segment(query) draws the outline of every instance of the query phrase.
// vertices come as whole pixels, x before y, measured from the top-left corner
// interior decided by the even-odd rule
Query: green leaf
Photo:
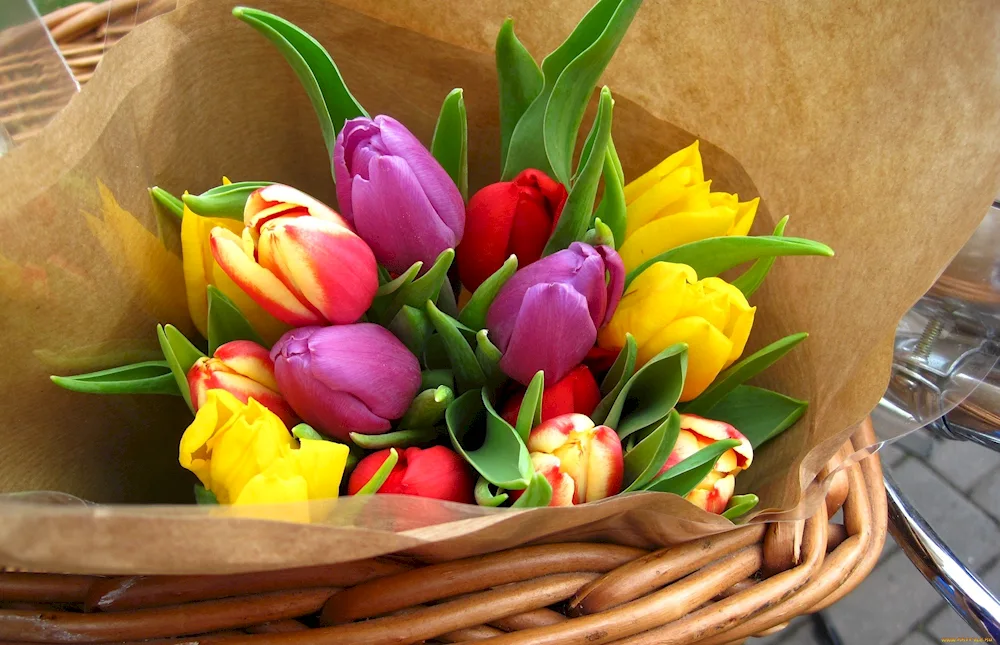
[[[628,484],[622,492],[629,492],[641,489],[656,477],[670,455],[677,440],[680,429],[680,416],[675,410],[671,410],[666,419],[624,455],[624,481]]]
[[[152,186],[149,190],[150,195],[154,202],[160,206],[167,212],[174,216],[179,222],[183,217],[183,202],[178,198],[167,191],[157,186]]]
[[[714,442],[670,468],[667,472],[655,479],[644,488],[644,490],[673,493],[682,496],[686,495],[692,490],[713,470],[718,459],[729,449],[738,446],[741,442],[736,439],[727,439]]]
[[[316,112],[328,151],[328,157],[332,160],[336,136],[347,119],[369,115],[349,91],[338,69],[329,53],[310,35],[295,25],[273,14],[247,7],[235,7],[232,14],[251,26],[274,44],[298,76]]]
[[[603,397],[592,415],[592,419],[598,424],[606,424],[607,417],[620,393],[634,373],[637,354],[637,345],[634,338],[630,333],[626,333],[626,344],[620,351],[618,356],[603,380],[600,389]]]
[[[435,337],[440,338],[454,374],[459,392],[481,388],[486,382],[486,377],[479,363],[473,350],[458,327],[459,323],[439,310],[429,299],[426,304],[427,315],[439,334]]]
[[[424,353],[428,339],[433,332],[433,327],[424,311],[417,308],[404,305],[387,327],[397,338],[401,340],[414,355],[420,356]]]
[[[716,276],[727,270],[749,261],[764,257],[811,255],[829,257],[834,255],[833,250],[825,244],[807,239],[770,236],[724,236],[705,239],[675,247],[648,260],[629,273],[626,278],[626,286],[647,268],[657,262],[666,262],[687,264],[695,270],[699,279]]]
[[[514,429],[494,411],[485,390],[469,391],[457,398],[446,411],[446,421],[452,445],[481,476],[494,485],[509,490],[521,490],[527,487],[533,474],[533,469],[527,448]],[[485,433],[482,445],[476,449],[466,448],[465,444],[470,434],[476,436],[485,425]]]
[[[394,279],[381,282],[376,292],[372,307],[369,309],[377,315],[383,315],[388,308],[395,295],[399,290],[413,282],[423,266],[422,262],[418,261],[413,264],[403,273]]]
[[[776,260],[776,256],[761,258],[755,261],[753,265],[745,272],[732,281],[731,284],[739,289],[748,298],[760,287]],[[786,216],[777,224],[773,234],[776,237],[782,237],[789,218],[790,217]]]
[[[325,438],[321,435],[311,426],[305,423],[300,423],[292,428],[292,433],[295,438],[302,440],[325,440]]]
[[[207,315],[209,354],[213,355],[220,345],[236,340],[248,340],[267,347],[265,343],[255,331],[234,302],[215,286],[207,285],[208,311]]]
[[[808,337],[808,333],[797,333],[783,338],[770,344],[738,362],[719,374],[709,387],[696,398],[683,406],[683,412],[704,416],[717,403],[736,388],[774,364],[798,344]]]
[[[726,510],[722,514],[723,517],[733,521],[744,515],[758,505],[759,499],[757,495],[751,494],[735,495],[730,500]]]
[[[184,194],[182,200],[193,212],[204,217],[219,217],[243,221],[245,204],[251,193],[260,188],[268,186],[273,182],[251,181],[219,185],[199,195]]]
[[[501,142],[501,168],[505,164],[510,140],[516,125],[530,105],[541,92],[544,84],[544,78],[541,70],[531,55],[514,34],[513,18],[506,18],[498,34],[495,49],[499,97]]]
[[[713,419],[731,424],[747,437],[754,450],[790,427],[803,416],[808,406],[807,402],[795,399],[766,389],[744,385],[735,388],[725,397],[711,408],[708,412]]]
[[[181,395],[177,382],[167,361],[148,361],[84,374],[66,377],[58,376],[50,376],[51,381],[62,388],[75,392],[99,394],[152,394]]]
[[[542,404],[544,388],[544,372],[539,370],[531,380],[524,394],[517,418],[515,428],[522,441],[527,443],[529,435],[532,429],[541,423]]]
[[[448,94],[442,105],[432,138],[431,153],[446,171],[458,187],[464,202],[468,196],[468,143],[467,118],[462,89],[456,88]]]
[[[451,282],[446,279],[443,283],[436,301],[437,306],[445,313],[450,316],[457,319],[459,315],[456,294]]]
[[[427,389],[422,391],[414,398],[406,412],[398,423],[398,428],[402,430],[425,428],[431,428],[444,419],[445,411],[455,398],[451,388],[442,385],[432,389]]]
[[[468,302],[459,314],[459,320],[469,327],[477,331],[485,327],[487,314],[492,303],[501,289],[517,270],[518,264],[516,255],[511,255],[497,271],[483,282],[475,291]]]
[[[454,377],[451,361],[448,354],[443,340],[440,334],[434,333],[428,338],[424,349],[423,357],[423,367],[427,370],[438,372],[446,371]]]
[[[196,483],[194,486],[194,496],[197,505],[218,505],[219,503],[215,494],[207,489],[201,483]]]
[[[625,182],[625,178],[621,162],[614,143],[613,138],[609,140],[608,150],[615,168],[619,183],[624,186]]]
[[[595,221],[603,222],[610,231],[614,249],[621,245],[625,238],[627,209],[625,200],[623,180],[619,174],[621,168],[614,150],[613,141],[609,139],[603,167],[604,195],[595,214]]]
[[[396,431],[375,435],[357,433],[353,432],[349,434],[352,442],[362,449],[375,451],[390,448],[403,449],[407,447],[430,444],[437,438],[438,432],[434,428],[425,427],[412,429]]]
[[[610,228],[604,224],[600,217],[596,217],[594,223],[594,227],[588,230],[584,237],[583,241],[592,246],[606,245],[615,248],[615,243],[614,236]]]
[[[191,400],[187,377],[188,372],[197,360],[206,356],[186,338],[181,332],[171,325],[157,325],[157,336],[166,361],[170,367],[182,396],[193,413],[194,408]]]
[[[486,378],[487,385],[492,388],[496,388],[506,382],[508,378],[500,368],[499,364],[502,357],[500,350],[488,339],[488,329],[483,329],[476,333],[476,339],[477,345],[475,351],[475,355]]]
[[[556,178],[567,184],[572,173],[572,160],[579,129],[594,88],[611,59],[640,7],[642,0],[621,0],[599,36],[564,68],[555,82],[544,113],[543,134],[546,153]],[[598,143],[597,150],[602,152],[607,147]]]
[[[421,391],[429,389],[435,389],[439,387],[446,387],[452,390],[454,389],[454,378],[452,372],[446,369],[440,369],[438,370],[426,370],[421,373]]]
[[[386,323],[392,320],[404,305],[418,308],[423,307],[427,301],[436,301],[444,284],[447,279],[447,275],[455,256],[455,249],[448,248],[441,252],[432,267],[423,275],[401,286],[388,296],[389,300],[379,314],[379,318]],[[412,271],[413,266],[406,272]]]
[[[545,507],[549,505],[552,497],[552,490],[551,486],[545,477],[539,473],[534,473],[527,487],[524,492],[511,506],[513,508],[522,508]]]
[[[605,86],[601,91],[600,101],[592,132],[594,137],[592,148],[586,156],[581,158],[579,176],[571,188],[559,218],[543,251],[543,257],[566,248],[573,242],[583,239],[593,217],[594,205],[603,162],[610,137],[613,103],[609,89]]]
[[[654,357],[635,373],[626,383],[617,396],[604,424],[615,429],[622,439],[637,431],[657,423],[664,419],[677,403],[683,388],[687,365],[687,344],[679,343],[666,348]]]
[[[497,491],[495,494],[492,489],[492,485],[484,478],[480,476],[474,489],[474,494],[477,505],[485,507],[498,507],[505,503],[509,496],[505,493]]]
[[[390,454],[373,475],[370,480],[359,489],[356,495],[369,495],[376,494],[381,487],[385,482],[398,461],[398,454],[395,448],[390,448]]]

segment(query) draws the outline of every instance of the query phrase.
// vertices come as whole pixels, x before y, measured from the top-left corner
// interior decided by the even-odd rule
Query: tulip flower
[[[629,285],[614,316],[598,337],[598,344],[607,350],[624,347],[626,333],[632,333],[638,347],[636,367],[640,367],[665,348],[676,343],[688,343],[687,373],[680,401],[693,400],[706,389],[720,372],[738,359],[744,350],[753,322],[756,308],[750,307],[743,293],[717,276],[698,280],[695,270],[684,264],[658,262],[650,266]]]
[[[465,208],[459,189],[437,160],[403,125],[391,117],[381,115],[374,118],[360,117],[348,120],[337,137],[334,150],[334,173],[341,212],[373,250],[378,262],[395,275],[401,274],[416,262],[422,261],[424,270],[428,270],[442,251],[456,247],[462,238],[465,222]]]
[[[592,372],[585,366],[580,365],[561,380],[544,388],[541,407],[541,421],[546,421],[555,417],[573,413],[577,413],[589,416],[601,401],[601,392]],[[512,425],[516,425],[516,421],[524,396],[524,390],[507,400],[502,410],[502,417]]]
[[[544,370],[546,382],[556,383],[580,363],[594,344],[598,329],[613,317],[624,283],[624,270],[616,251],[606,246],[593,247],[576,241],[569,248],[552,254],[520,270],[502,287],[487,313],[487,325],[497,346],[504,353],[499,365],[504,373],[526,386],[537,371]]]
[[[403,416],[420,387],[421,378],[418,360],[397,338],[383,327],[367,322],[352,325],[302,328],[288,332],[272,348],[271,357],[275,364],[275,375],[279,389],[298,416],[324,434],[343,441],[349,441],[349,433],[380,434],[390,429],[392,421]]]
[[[606,426],[595,426],[590,418],[581,414],[567,414],[546,421],[535,427],[529,435],[527,445],[536,473],[542,474],[552,487],[553,493],[550,506],[569,506],[598,500],[617,494],[621,491],[624,469],[624,462],[621,442],[615,431]]]
[[[740,440],[741,444],[725,452],[717,461],[714,468],[685,498],[701,508],[716,514],[720,514],[725,511],[735,489],[735,476],[750,466],[753,459],[753,451],[749,440],[730,424],[683,413],[680,417],[680,432],[672,452],[658,474],[663,474],[672,467],[704,448],[719,440],[736,439]]]
[[[631,272],[644,262],[674,247],[711,237],[747,234],[753,222],[759,202],[758,198],[745,202],[740,202],[737,195],[711,191],[711,182],[705,180],[698,141],[673,154],[624,188],[627,207],[626,236],[618,248],[627,271]]]
[[[511,181],[495,183],[481,189],[470,198],[466,211],[466,225],[464,238],[458,248],[456,259],[461,282],[468,290],[473,290],[499,269],[510,255],[517,255],[519,267],[524,267],[538,260],[558,219],[567,198],[567,188],[538,170],[525,169]]]
[[[398,460],[377,494],[410,495],[462,503],[473,504],[475,479],[469,465],[455,452],[444,446],[436,446],[425,449],[413,447],[398,451]],[[390,450],[386,449],[368,455],[357,464],[348,481],[348,493],[354,495],[368,482],[389,456]]]
[[[183,269],[188,308],[194,325],[203,337],[208,338],[207,325],[208,313],[207,288],[211,284],[233,301],[257,333],[267,341],[273,343],[289,328],[266,311],[230,279],[214,259],[211,248],[211,231],[217,227],[228,230],[235,235],[240,235],[243,229],[243,223],[231,219],[202,217],[185,205],[181,225],[181,236]]]
[[[270,410],[287,425],[292,425],[296,419],[295,414],[279,393],[274,373],[274,366],[267,349],[251,341],[231,341],[218,347],[213,357],[203,357],[197,360],[188,373],[188,382],[195,413],[204,403],[210,390],[219,389],[227,391],[246,404],[251,397]]]
[[[245,206],[242,238],[226,228],[216,227],[211,232],[212,253],[223,271],[259,305],[279,320],[294,326],[352,323],[359,319],[371,304],[378,286],[377,266],[371,250],[336,212],[315,199],[289,186],[274,184],[259,189],[250,195]]]
[[[276,415],[251,397],[246,404],[225,390],[215,389],[208,392],[194,420],[184,433],[180,441],[179,458],[181,466],[193,472],[221,504],[248,504],[294,502],[337,497],[349,450],[346,445],[317,440],[296,440]]]

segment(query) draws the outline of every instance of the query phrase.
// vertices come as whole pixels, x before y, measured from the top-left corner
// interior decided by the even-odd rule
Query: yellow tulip
[[[688,344],[688,363],[686,379],[680,401],[689,401],[703,392],[721,371],[737,360],[744,350],[752,326],[756,308],[750,307],[743,293],[720,278],[712,277],[698,280],[696,273],[689,265],[659,262],[650,266],[629,285],[611,321],[599,332],[598,343],[602,348],[617,349],[624,346],[626,333],[632,333],[638,347],[637,368],[671,345],[682,342]]]
[[[627,271],[632,271],[644,262],[674,247],[710,237],[747,234],[753,222],[759,199],[741,203],[735,194],[711,191],[711,182],[705,180],[698,141],[671,155],[655,167],[625,187],[627,210],[626,234],[619,250]]]
[[[181,438],[179,454],[180,464],[195,474],[206,488],[212,492],[220,503],[237,505],[304,501],[337,497],[349,450],[346,445],[320,440],[296,440],[278,417],[252,398],[245,404],[227,391],[215,389],[209,391],[194,420]]]
[[[207,322],[208,312],[206,288],[212,284],[233,301],[261,337],[269,344],[273,344],[289,327],[266,312],[228,277],[215,260],[211,252],[210,235],[213,228],[220,227],[239,235],[243,232],[244,222],[226,218],[202,217],[185,205],[181,227],[181,235],[184,279],[190,316],[201,335],[207,338]]]

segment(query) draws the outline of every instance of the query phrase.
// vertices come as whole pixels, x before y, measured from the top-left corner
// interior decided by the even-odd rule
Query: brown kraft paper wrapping
[[[38,495],[7,495],[0,504],[0,565],[51,571],[117,573],[214,573],[332,563],[405,550],[427,557],[477,553],[555,537],[604,538],[639,545],[668,544],[732,527],[672,495],[636,494],[575,508],[508,511],[389,496],[316,502],[307,507],[212,508],[174,505],[188,502],[194,478],[177,465],[177,442],[190,417],[179,398],[86,396],[57,389],[46,377],[156,358],[154,323],[171,322],[189,331],[175,232],[155,216],[145,187],[203,192],[225,174],[235,180],[265,179],[292,184],[334,205],[335,191],[316,119],[296,77],[270,43],[230,16],[231,2],[187,0],[175,11],[139,27],[108,54],[90,84],[43,133],[0,161],[0,335],[4,360],[0,414],[0,492],[57,490],[100,503],[159,504],[154,506],[53,505]],[[836,258],[781,258],[753,302],[760,308],[748,352],[791,332],[809,331],[810,339],[759,379],[759,384],[811,401],[808,416],[761,450],[738,486],[762,497],[756,521],[808,512],[800,503],[818,471],[885,390],[894,325],[973,232],[1000,183],[1000,137],[999,10],[988,0],[935,4],[901,2],[678,2],[646,2],[604,77],[615,95],[614,136],[628,180],[698,137],[714,188],[763,198],[753,233],[768,234],[781,216],[790,215],[789,234],[821,240],[836,249]],[[306,27],[330,50],[354,93],[371,113],[391,113],[428,143],[441,101],[452,87],[464,87],[469,117],[470,186],[475,189],[498,178],[498,115],[492,42],[504,16],[515,15],[517,34],[537,58],[557,45],[588,8],[589,0],[466,2],[262,0],[254,4]]]

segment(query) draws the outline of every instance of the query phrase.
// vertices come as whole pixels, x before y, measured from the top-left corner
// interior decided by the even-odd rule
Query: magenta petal
[[[604,260],[605,267],[609,275],[607,287],[607,302],[606,313],[603,320],[599,322],[600,326],[606,325],[611,319],[623,295],[626,272],[623,262],[619,254],[610,246],[603,245],[596,248]]]
[[[428,270],[441,252],[456,245],[458,240],[452,231],[438,216],[406,161],[398,157],[385,156],[371,159],[369,180],[354,176],[352,190],[352,203],[356,229],[360,237],[368,243],[379,262],[394,274],[401,274],[417,261],[424,261],[424,270]]]
[[[339,212],[345,220],[353,225],[353,219],[351,189],[351,177],[346,165],[345,157],[344,142],[346,127],[337,135],[334,149],[333,166]]]
[[[582,361],[596,341],[597,330],[590,316],[585,298],[569,286],[562,284],[540,284],[527,289],[510,339],[499,365],[507,375],[526,386],[538,370],[544,370],[546,383],[555,383],[560,380]]]

